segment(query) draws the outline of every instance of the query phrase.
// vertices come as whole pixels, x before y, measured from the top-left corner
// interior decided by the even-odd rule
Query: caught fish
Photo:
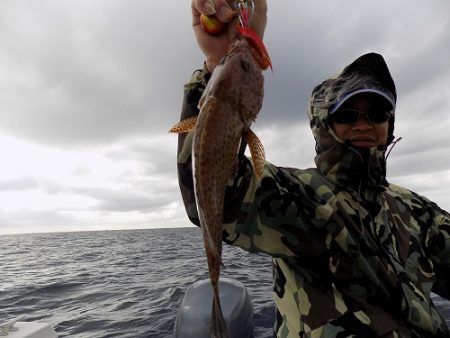
[[[261,72],[271,65],[269,56],[260,39],[255,32],[246,27],[239,26],[237,35],[230,50],[213,72],[199,103],[200,114],[196,117],[184,120],[174,126],[169,132],[182,133],[194,130],[193,145],[193,156],[194,187],[200,223],[202,230],[213,294],[211,329],[212,336],[218,338],[228,337],[226,324],[221,309],[218,286],[221,267],[223,212],[224,197],[227,184],[235,173],[237,162],[237,155],[243,145],[248,145],[252,158],[255,174],[261,176],[265,160],[264,150],[260,141],[250,129],[250,125],[256,118],[262,106],[264,90],[264,79]]]

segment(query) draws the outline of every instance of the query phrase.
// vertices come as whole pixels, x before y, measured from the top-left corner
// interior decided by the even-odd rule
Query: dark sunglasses
[[[352,124],[359,120],[360,114],[365,114],[369,123],[373,124],[377,124],[387,122],[392,115],[392,111],[374,111],[364,112],[354,109],[340,109],[330,115],[330,119],[335,122],[341,124]]]

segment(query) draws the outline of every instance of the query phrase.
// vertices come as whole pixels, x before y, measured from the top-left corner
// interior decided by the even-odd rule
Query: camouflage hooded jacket
[[[283,168],[267,163],[261,181],[254,178],[251,160],[242,155],[235,179],[226,192],[224,219],[224,241],[252,252],[263,252],[273,256],[274,297],[277,308],[277,320],[275,331],[276,337],[450,337],[446,324],[435,308],[430,298],[431,290],[445,298],[450,299],[450,215],[428,199],[406,189],[387,182],[385,158],[386,146],[370,149],[365,153],[356,151],[336,137],[328,123],[328,110],[344,92],[351,90],[346,80],[351,73],[368,79],[364,85],[386,90],[395,95],[395,87],[386,65],[380,55],[372,53],[362,56],[335,77],[325,81],[314,89],[308,114],[316,145],[316,168],[304,169]],[[193,223],[199,225],[194,195],[191,166],[192,134],[179,136],[178,155],[178,170],[180,187],[188,216]],[[204,69],[195,72],[185,91],[182,119],[198,114],[197,103],[210,76]],[[394,120],[390,120],[389,143],[393,140]]]

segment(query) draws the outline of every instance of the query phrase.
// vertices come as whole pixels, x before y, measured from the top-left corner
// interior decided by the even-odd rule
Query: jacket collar
[[[341,142],[336,136],[328,124],[320,124],[312,129],[315,134],[316,144],[316,153],[315,162],[319,171],[331,181],[345,189],[349,189],[358,192],[364,191],[368,194],[379,192],[387,186],[386,175],[386,163],[385,158],[386,146],[374,147],[366,149],[357,149],[348,144]],[[370,199],[370,196],[365,197]]]

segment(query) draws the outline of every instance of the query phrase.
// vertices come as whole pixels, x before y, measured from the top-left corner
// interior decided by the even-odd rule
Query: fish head
[[[243,121],[250,123],[256,119],[257,115],[261,109],[264,95],[264,78],[262,74],[262,70],[260,66],[253,56],[249,42],[244,39],[236,39],[233,46],[228,53],[222,60],[218,67],[214,71],[212,76],[216,78],[219,85],[215,86],[216,92],[211,94],[232,104],[232,109],[241,113]]]

